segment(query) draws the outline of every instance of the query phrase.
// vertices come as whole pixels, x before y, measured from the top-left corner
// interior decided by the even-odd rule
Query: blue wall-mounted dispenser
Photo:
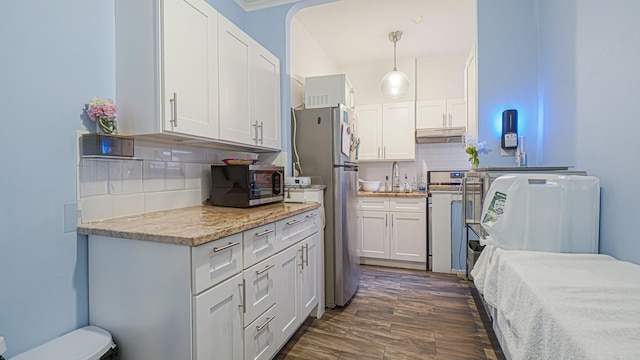
[[[501,148],[507,150],[512,149],[516,149],[518,144],[518,132],[517,128],[518,118],[518,111],[514,109],[510,109],[506,110],[502,113],[502,125]]]

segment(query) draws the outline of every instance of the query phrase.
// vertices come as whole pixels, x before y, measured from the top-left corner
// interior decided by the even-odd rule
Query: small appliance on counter
[[[271,165],[211,165],[211,203],[215,206],[221,206],[245,208],[269,203],[280,202],[284,200],[284,167]]]

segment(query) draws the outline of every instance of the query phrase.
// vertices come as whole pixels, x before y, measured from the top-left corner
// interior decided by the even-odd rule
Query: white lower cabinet
[[[195,359],[218,359],[239,360],[243,359],[243,347],[242,340],[243,336],[242,291],[242,275],[238,274],[232,278],[194,297],[193,314],[194,332],[194,347]]]
[[[283,344],[290,338],[318,304],[319,297],[318,244],[321,233],[317,232],[301,242],[283,251],[277,255],[278,280],[277,285],[277,302],[276,306],[277,314],[277,340],[279,344]]]
[[[426,263],[427,255],[426,242],[426,198],[372,197],[360,197],[358,202],[357,223],[360,258],[384,259],[415,263]]]
[[[320,209],[316,209],[283,220],[282,226],[288,222],[291,229],[284,237],[277,233],[276,222],[195,247],[157,242],[95,236],[89,236],[89,312],[90,324],[108,329],[120,347],[120,360],[155,360],[160,359],[215,360],[271,359],[286,342],[318,304],[321,284],[319,267],[322,257],[318,250],[321,237]],[[291,245],[276,252],[276,239],[285,239],[284,243]]]
[[[300,308],[300,294],[299,289],[300,277],[300,273],[298,269],[301,263],[302,250],[300,246],[292,246],[276,255],[277,271],[278,276],[276,285],[277,291],[276,319],[277,329],[277,342],[283,344],[290,338],[302,322]]]

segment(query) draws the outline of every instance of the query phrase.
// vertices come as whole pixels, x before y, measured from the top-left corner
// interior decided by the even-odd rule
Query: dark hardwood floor
[[[454,275],[436,274],[429,272],[361,265],[361,286],[351,303],[344,308],[328,309],[320,320],[309,318],[274,359],[283,360],[306,360],[387,359],[391,360],[410,359],[504,359],[490,327],[485,330],[486,318],[481,318],[470,288],[471,283]]]

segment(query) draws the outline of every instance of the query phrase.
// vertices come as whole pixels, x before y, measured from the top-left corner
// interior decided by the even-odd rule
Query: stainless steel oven
[[[458,192],[461,188],[466,170],[444,170],[440,171],[427,171],[427,189],[429,194],[427,202],[428,209],[427,218],[427,232],[428,270],[433,270],[432,253],[432,241],[433,237],[432,222],[432,198],[431,194],[434,192],[441,191]]]

